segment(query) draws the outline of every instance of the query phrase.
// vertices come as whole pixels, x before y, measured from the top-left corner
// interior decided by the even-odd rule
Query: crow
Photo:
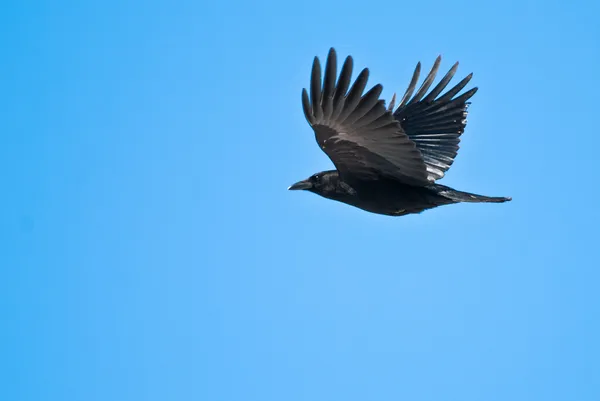
[[[511,197],[490,197],[459,191],[434,182],[443,177],[452,164],[459,148],[460,137],[466,126],[468,101],[477,91],[477,86],[456,97],[472,78],[471,74],[440,96],[456,72],[458,61],[433,89],[427,94],[436,76],[441,60],[439,55],[431,70],[413,97],[422,64],[417,64],[407,90],[395,109],[395,93],[387,107],[380,97],[383,87],[379,83],[364,93],[370,71],[364,67],[350,87],[354,61],[351,55],[346,58],[336,83],[337,59],[335,48],[330,48],[321,81],[321,66],[318,56],[313,61],[310,85],[310,98],[306,89],[302,89],[302,102],[304,114],[315,135],[318,145],[332,161],[336,169],[320,172],[290,186],[288,190],[306,190],[326,198],[344,203],[372,213],[391,216],[401,216],[417,213],[440,206],[464,202],[486,202],[499,203],[510,201]]]

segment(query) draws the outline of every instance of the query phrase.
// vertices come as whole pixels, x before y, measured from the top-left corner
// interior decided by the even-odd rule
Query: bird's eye
[[[317,175],[315,175],[314,178],[314,180],[318,181],[319,180],[319,176]]]

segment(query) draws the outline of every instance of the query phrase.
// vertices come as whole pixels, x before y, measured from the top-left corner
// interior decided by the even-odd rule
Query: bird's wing
[[[394,116],[400,123],[404,131],[413,142],[421,153],[426,165],[429,179],[437,180],[443,177],[452,164],[459,148],[460,137],[464,131],[467,123],[467,115],[468,101],[477,91],[476,87],[459,96],[455,97],[467,84],[472,77],[471,73],[445,93],[438,97],[446,87],[456,72],[459,63],[456,63],[426,97],[426,93],[432,84],[439,68],[441,57],[438,56],[431,70],[415,95],[411,98],[414,91],[419,77],[421,64],[417,64],[411,81],[398,107],[394,112]],[[389,109],[393,110],[394,105],[390,104]]]
[[[321,78],[321,67],[318,57],[314,59],[311,77],[310,98],[305,88],[302,93],[302,100],[305,116],[315,133],[317,142],[321,148],[330,158],[343,178],[348,181],[355,179],[371,179],[381,176],[394,178],[406,184],[419,185],[429,184],[426,166],[420,153],[414,144],[402,130],[400,124],[384,106],[384,101],[379,99],[383,87],[378,84],[364,94],[369,72],[365,67],[357,77],[354,84],[350,87],[353,64],[352,58],[347,56],[336,83],[337,61],[335,50],[331,48],[328,55],[322,85]]]

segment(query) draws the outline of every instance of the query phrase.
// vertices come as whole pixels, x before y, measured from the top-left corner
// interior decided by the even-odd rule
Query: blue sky
[[[4,2],[0,16],[2,60],[0,64],[0,266],[0,400],[65,400],[215,400],[271,401],[320,400],[594,401],[600,399],[599,282],[597,151],[600,141],[597,123],[600,61],[600,26],[595,2],[519,1],[488,3],[471,1],[395,2],[321,1],[109,2]],[[442,183],[463,190],[515,199],[503,205],[453,205],[402,218],[378,216],[310,194],[285,191],[288,185],[332,165],[316,144],[302,113],[300,93],[308,83],[313,56],[324,57],[333,45],[342,57],[352,53],[357,68],[370,67],[370,84],[383,83],[386,98],[406,87],[417,60],[428,70],[439,53],[443,56],[442,71],[460,60],[459,76],[474,72],[472,84],[477,86],[459,156]]]

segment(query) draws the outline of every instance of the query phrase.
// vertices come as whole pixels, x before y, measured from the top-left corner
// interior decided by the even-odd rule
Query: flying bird
[[[306,190],[326,198],[345,203],[372,213],[393,216],[404,216],[440,206],[464,202],[484,202],[499,203],[510,201],[511,197],[490,197],[459,191],[437,183],[451,166],[459,148],[460,138],[466,128],[468,101],[477,91],[476,87],[456,96],[471,81],[472,73],[442,94],[455,74],[458,66],[457,62],[434,88],[428,93],[440,66],[442,56],[438,56],[430,72],[414,95],[421,68],[420,61],[416,66],[411,80],[397,107],[395,107],[395,93],[387,107],[380,97],[383,87],[379,83],[365,93],[369,72],[365,67],[352,83],[353,57],[347,56],[337,78],[337,57],[335,49],[331,48],[327,57],[323,78],[319,57],[313,58],[310,86],[310,97],[306,89],[302,89],[302,104],[305,116],[315,135],[318,145],[332,161],[336,169],[320,172],[290,186],[289,190]]]

